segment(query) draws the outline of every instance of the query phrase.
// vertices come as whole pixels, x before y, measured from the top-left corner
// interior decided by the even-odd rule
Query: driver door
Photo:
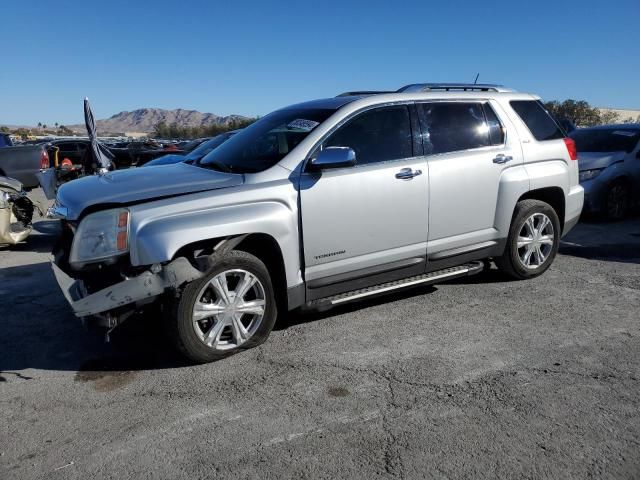
[[[321,148],[332,146],[350,147],[356,152],[356,166],[302,173],[300,183],[301,213],[305,271],[309,300],[422,273],[425,269],[428,220],[428,165],[423,155],[419,134],[419,126],[413,105],[395,105],[371,109],[358,114],[334,131],[323,143]]]

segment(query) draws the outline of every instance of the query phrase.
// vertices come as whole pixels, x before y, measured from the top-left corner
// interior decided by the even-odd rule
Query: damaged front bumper
[[[197,269],[184,257],[180,257],[163,266],[157,265],[137,276],[127,279],[91,294],[87,293],[82,280],[75,280],[66,273],[52,260],[52,267],[57,281],[64,295],[77,317],[83,317],[101,315],[118,308],[129,305],[134,306],[149,303],[168,289],[177,287],[201,277],[203,273]]]

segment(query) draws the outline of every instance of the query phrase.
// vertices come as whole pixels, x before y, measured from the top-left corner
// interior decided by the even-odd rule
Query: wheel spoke
[[[550,245],[552,246],[554,242],[554,236],[552,235],[544,235],[539,238],[539,242],[543,244]]]
[[[534,248],[530,245],[528,245],[526,251],[522,260],[525,266],[530,266],[531,264],[531,257],[534,251]]]
[[[529,235],[530,237],[534,237],[536,232],[534,221],[534,216],[532,216],[528,218],[526,222],[526,225],[529,231]]]
[[[245,342],[250,336],[248,331],[243,325],[241,320],[242,314],[234,314],[231,320],[232,334],[237,346]]]
[[[218,303],[206,303],[198,302],[194,305],[193,314],[193,321],[198,322],[206,318],[218,315],[224,311],[224,307]]]
[[[244,302],[240,303],[236,308],[236,312],[244,314],[260,315],[264,315],[265,305],[265,300],[251,300],[253,301]]]
[[[257,278],[248,272],[245,272],[242,280],[240,284],[236,289],[236,297],[242,299],[243,299],[246,294],[253,285],[257,282]]]
[[[204,343],[211,347],[215,349],[220,339],[221,334],[227,324],[219,319],[208,331],[205,335],[204,339]]]
[[[537,230],[537,234],[540,236],[544,234],[543,233],[549,222],[549,220],[544,214],[540,220],[539,225]]]
[[[533,240],[533,238],[529,237],[527,237],[519,236],[517,240],[517,248],[519,249],[524,247],[530,244]]]
[[[211,280],[211,284],[215,291],[218,297],[226,304],[232,303],[231,302],[228,287],[226,276],[226,273],[222,273]]]
[[[536,255],[538,263],[538,265],[542,265],[543,262],[544,264],[545,258],[545,257],[540,246],[538,246],[540,245],[536,246]]]

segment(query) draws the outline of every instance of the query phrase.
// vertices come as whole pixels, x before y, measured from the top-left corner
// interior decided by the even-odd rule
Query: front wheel
[[[549,204],[536,200],[524,200],[517,203],[505,249],[502,256],[495,258],[495,262],[499,269],[511,277],[518,279],[529,279],[540,275],[549,268],[556,255],[559,245],[561,230],[560,223],[556,212]]]
[[[188,284],[179,299],[175,301],[172,318],[168,319],[170,331],[176,342],[179,350],[190,359],[199,363],[204,363],[214,361],[244,349],[255,347],[265,341],[274,326],[277,314],[274,291],[269,274],[263,262],[254,256],[242,251],[231,251],[215,259],[211,268],[203,277]]]

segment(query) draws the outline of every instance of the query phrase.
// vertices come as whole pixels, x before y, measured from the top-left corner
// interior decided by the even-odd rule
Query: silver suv
[[[575,146],[542,106],[538,98],[493,85],[413,84],[394,92],[350,92],[333,98],[302,103],[273,112],[242,131],[196,163],[127,170],[79,179],[61,187],[50,216],[62,219],[63,234],[54,254],[54,273],[76,316],[93,318],[110,330],[134,314],[159,304],[178,348],[195,362],[208,362],[265,341],[279,312],[299,308],[326,308],[366,297],[477,273],[488,258],[512,278],[527,279],[543,274],[555,257],[560,238],[577,223],[583,204],[583,190],[579,185]]]

